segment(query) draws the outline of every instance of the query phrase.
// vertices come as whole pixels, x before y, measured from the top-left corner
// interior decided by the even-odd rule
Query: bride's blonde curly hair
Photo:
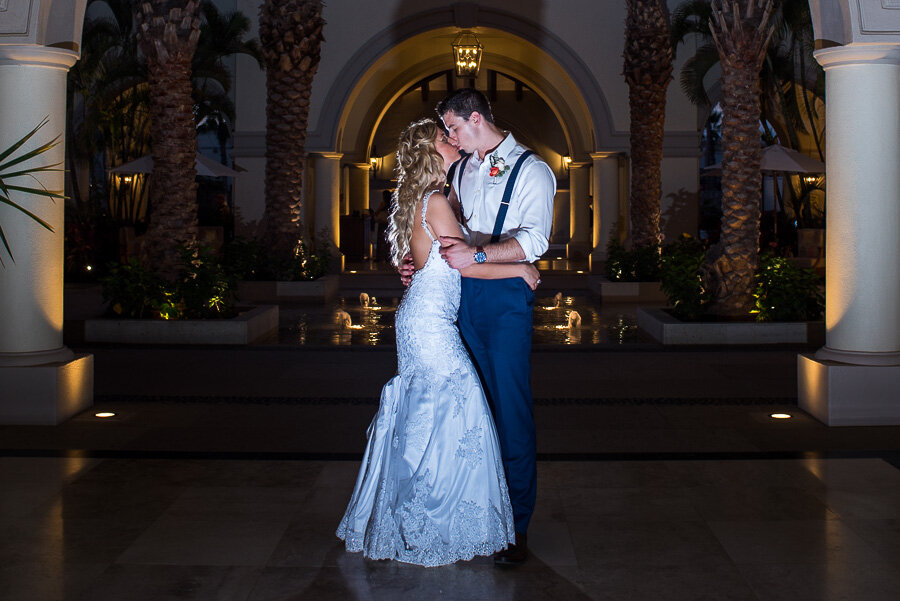
[[[443,131],[433,119],[423,119],[409,125],[401,135],[396,155],[398,183],[393,193],[387,235],[391,253],[391,263],[398,268],[403,259],[410,251],[410,240],[417,220],[416,205],[428,190],[442,187],[444,178],[443,159],[435,147],[435,140]]]

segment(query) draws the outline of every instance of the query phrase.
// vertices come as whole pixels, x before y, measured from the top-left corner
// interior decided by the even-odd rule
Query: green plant
[[[165,283],[160,277],[142,267],[134,257],[127,264],[110,264],[106,277],[102,277],[103,299],[109,303],[109,312],[119,317],[142,319],[160,316],[161,312],[166,315],[172,313],[169,309],[170,302]]]
[[[322,232],[311,247],[302,240],[295,251],[295,255],[292,261],[292,279],[301,280],[315,280],[326,274],[331,263],[331,248],[323,232]]]
[[[59,144],[59,135],[52,140],[34,149],[14,158],[9,158],[44,126],[49,122],[49,117],[45,117],[42,122],[8,148],[0,152],[0,203],[5,204],[24,214],[52,233],[54,229],[45,221],[32,212],[12,200],[11,191],[47,197],[53,200],[66,198],[61,191],[48,191],[34,175],[42,172],[63,171],[57,167],[61,163],[28,168],[18,167],[16,171],[10,169],[28,160],[43,154]],[[29,177],[37,183],[38,187],[13,185],[9,180],[21,177]],[[0,223],[0,240],[10,257],[14,261],[13,253]]]
[[[660,273],[661,289],[667,297],[673,313],[678,318],[687,321],[700,320],[712,296],[711,292],[706,289],[700,273],[700,268],[705,255],[705,245],[700,241],[685,234],[677,241],[663,247]]]
[[[279,269],[262,242],[258,239],[235,238],[223,247],[223,265],[225,269],[232,278],[239,281],[261,281],[278,279],[277,273]]]
[[[301,241],[296,247],[292,256],[286,260],[278,260],[273,257],[265,245],[258,239],[244,239],[238,238],[227,244],[224,250],[224,266],[229,275],[237,280],[263,281],[267,280],[296,281],[315,280],[326,274],[331,262],[331,247],[324,233],[311,244]]]
[[[821,291],[819,277],[811,270],[798,268],[786,258],[763,254],[759,260],[759,269],[756,275],[755,308],[750,312],[756,315],[757,321],[807,321],[820,319],[824,308],[824,296]]]
[[[143,267],[134,259],[123,265],[110,265],[108,275],[102,279],[104,300],[109,303],[109,312],[116,316],[140,319],[204,319],[227,318],[236,314],[232,301],[234,281],[208,249],[201,247],[196,249],[184,248],[180,249],[182,263],[178,279],[174,282],[169,282]]]
[[[612,239],[609,244],[607,249],[606,276],[608,280],[613,281],[631,282],[638,281],[658,281],[660,276],[660,246],[656,245],[637,246],[628,252],[618,240]]]
[[[201,246],[196,249],[182,247],[180,251],[182,265],[181,278],[176,283],[174,297],[178,304],[178,319],[204,319],[229,317],[233,315],[234,309],[231,299],[234,287],[234,281],[209,249]]]

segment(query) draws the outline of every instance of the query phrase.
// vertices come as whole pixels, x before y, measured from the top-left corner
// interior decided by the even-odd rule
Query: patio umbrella
[[[233,177],[240,174],[239,172],[204,156],[198,152],[196,155],[195,164],[198,175],[213,177]],[[153,160],[152,155],[147,155],[138,159],[124,164],[110,170],[110,173],[125,174],[144,173],[142,174],[152,173],[153,169]]]
[[[774,214],[778,211],[777,179],[774,174],[781,173],[805,173],[820,174],[825,172],[825,163],[810,157],[804,154],[777,144],[773,144],[762,149],[760,167],[762,174],[769,174],[773,176],[773,190]],[[703,175],[718,176],[722,175],[722,166],[720,162],[702,169]],[[774,222],[775,231],[777,232],[777,218]]]
[[[761,158],[761,172],[768,173],[784,172],[789,173],[825,173],[825,163],[799,152],[780,145],[774,144],[762,149]],[[721,175],[722,171],[721,162],[707,167],[702,170],[704,175]]]

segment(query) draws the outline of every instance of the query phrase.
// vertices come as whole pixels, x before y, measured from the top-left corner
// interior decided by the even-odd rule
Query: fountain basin
[[[603,300],[611,302],[636,302],[653,304],[667,302],[667,298],[661,290],[659,281],[629,282],[613,282],[601,276],[589,276],[588,281],[588,286],[594,293],[600,295]]]
[[[85,320],[85,342],[93,342],[137,344],[167,344],[171,345],[196,344],[246,345],[271,335],[277,331],[279,323],[279,307],[271,304],[245,308],[234,318],[215,320],[181,320],[175,321],[101,318]]]
[[[683,322],[662,308],[637,307],[638,326],[653,338],[664,345],[740,345],[795,344],[820,345],[824,344],[824,321],[800,322]]]
[[[236,296],[243,302],[254,303],[272,303],[283,302],[316,301],[326,302],[331,300],[337,295],[339,287],[339,279],[337,275],[328,275],[312,281],[242,281],[238,283]]]

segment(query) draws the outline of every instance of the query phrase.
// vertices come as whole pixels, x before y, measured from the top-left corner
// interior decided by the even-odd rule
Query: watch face
[[[485,263],[486,261],[486,253],[483,251],[477,251],[474,256],[476,263]]]

